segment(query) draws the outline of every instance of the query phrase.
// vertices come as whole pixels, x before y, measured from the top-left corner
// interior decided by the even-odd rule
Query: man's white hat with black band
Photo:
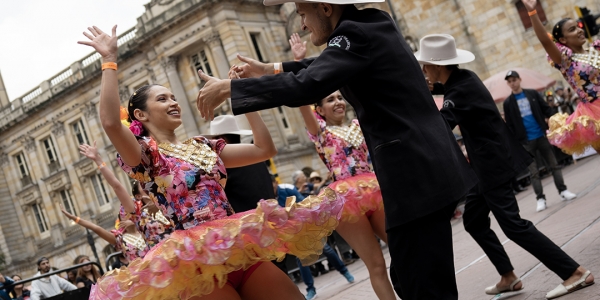
[[[468,51],[456,48],[455,40],[451,35],[445,34],[433,34],[423,37],[420,41],[420,50],[414,54],[419,63],[427,65],[454,65],[467,63],[473,61],[475,58],[474,54]]]
[[[325,3],[341,5],[353,4],[372,3],[384,2],[386,0],[299,0],[295,1],[291,0],[264,0],[263,2],[265,6],[269,6],[287,3],[289,2],[302,3]]]

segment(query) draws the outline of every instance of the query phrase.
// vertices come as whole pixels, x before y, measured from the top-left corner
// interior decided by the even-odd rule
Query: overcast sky
[[[53,76],[93,51],[90,47],[77,44],[77,41],[85,39],[82,33],[88,26],[95,25],[108,32],[114,23],[118,25],[117,35],[135,26],[138,17],[144,13],[144,5],[151,0],[21,0],[16,1],[0,0],[0,69],[10,100],[20,97],[37,86],[43,81]]]

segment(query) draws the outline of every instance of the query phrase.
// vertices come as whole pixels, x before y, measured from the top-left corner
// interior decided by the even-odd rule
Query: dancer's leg
[[[383,209],[379,209],[379,210],[374,211],[370,217],[369,216],[369,221],[371,225],[371,227],[376,235],[387,244],[388,242],[387,238],[387,234],[385,230],[385,213]]]
[[[452,230],[450,219],[458,202],[455,202],[437,211],[396,227],[387,230],[390,252],[398,280],[400,290],[404,300],[418,300],[422,299],[441,300],[458,300],[458,293],[456,283],[453,255]]]
[[[388,278],[386,266],[382,251],[369,222],[366,216],[362,215],[356,223],[342,222],[336,229],[338,232],[358,254],[365,264],[369,272],[371,284],[378,298],[383,300],[392,299],[396,299],[390,282]]]
[[[188,300],[218,300],[227,299],[236,300],[240,300],[242,299],[238,293],[231,285],[227,284],[226,284],[221,288],[215,287],[215,289],[211,294],[200,297],[193,297]]]
[[[488,205],[506,236],[518,245],[534,256],[555,273],[565,281],[578,269],[579,265],[559,247],[536,228],[530,221],[522,219],[519,214],[519,207],[509,182],[506,182],[498,187],[485,192],[484,196]]]
[[[239,292],[241,299],[248,300],[263,300],[279,299],[304,300],[304,297],[295,284],[291,281],[289,277],[278,269],[275,265],[270,262],[264,262],[255,270],[243,284],[239,290]],[[214,298],[217,299],[230,299],[224,297],[222,298]]]

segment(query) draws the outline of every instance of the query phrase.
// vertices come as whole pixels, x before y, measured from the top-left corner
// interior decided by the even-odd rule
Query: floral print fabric
[[[321,117],[317,115],[317,119],[321,132],[315,136],[308,132],[309,137],[315,144],[317,152],[329,170],[333,175],[333,180],[335,181],[351,177],[356,175],[373,172],[368,162],[368,150],[364,140],[359,147],[355,148],[349,143],[343,139],[337,137],[327,130],[326,122]],[[351,120],[354,124],[359,125],[358,120]]]
[[[220,181],[226,179],[226,169],[220,157],[210,172],[206,172],[192,164],[186,161],[160,153],[158,146],[155,140],[150,137],[137,137],[137,138],[141,148],[142,156],[141,163],[134,167],[126,165],[118,155],[118,161],[123,170],[132,178],[141,182],[143,188],[161,211],[165,217],[172,220],[176,229],[188,229],[207,221],[223,218],[234,213],[226,197]],[[200,136],[193,138],[198,142],[208,145],[219,156],[226,143],[222,140],[209,140]]]
[[[600,70],[587,63],[580,62],[573,59],[574,54],[572,50],[566,46],[556,42],[556,44],[562,54],[562,60],[560,64],[554,63],[548,55],[547,58],[551,65],[560,71],[571,86],[583,102],[592,102],[600,97]],[[600,51],[600,40],[595,40],[591,46]]]

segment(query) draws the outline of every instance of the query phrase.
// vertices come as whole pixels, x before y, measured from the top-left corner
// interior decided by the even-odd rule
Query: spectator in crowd
[[[298,191],[302,196],[306,197],[311,194],[311,192],[309,186],[307,182],[307,177],[302,170],[296,170],[292,175],[292,180],[293,184]]]
[[[77,285],[77,270],[75,269],[73,270],[71,270],[67,271],[67,276],[66,280],[75,285]]]
[[[4,286],[10,285],[14,283],[14,281],[10,278],[0,273],[0,299],[3,300],[11,300],[11,297],[8,295],[13,291],[14,287],[4,288]]]
[[[118,269],[122,266],[128,267],[129,262],[122,253],[117,256],[117,260],[111,264],[111,269]]]
[[[559,112],[564,113],[570,115],[574,112],[573,108],[571,104],[571,99],[566,96],[565,89],[561,86],[560,86],[555,89],[555,95],[556,101],[558,105]]]
[[[551,115],[553,115],[559,112],[559,107],[554,96],[551,91],[548,91],[546,94],[546,102],[550,108],[551,110]]]
[[[18,284],[13,287],[13,292],[10,293],[10,298],[13,300],[26,300],[30,299],[30,287],[25,287],[24,284]],[[18,275],[13,275],[11,279],[15,282],[21,281],[23,279]]]
[[[542,98],[540,94],[534,90],[526,89],[521,88],[521,78],[517,72],[510,70],[504,78],[513,92],[503,103],[506,123],[516,139],[521,142],[530,154],[535,157],[538,150],[544,159],[549,163],[556,187],[562,200],[573,200],[577,195],[569,191],[564,183],[563,175],[558,165],[551,146],[545,134],[548,127],[545,119],[552,117],[552,110]],[[531,174],[531,182],[536,194],[537,202],[537,206],[536,211],[541,211],[546,209],[546,197],[543,192],[538,166],[535,161],[528,167]]]
[[[77,289],[77,287],[69,282],[67,280],[56,275],[52,275],[47,277],[32,281],[31,292],[30,300],[37,300],[52,297],[59,294],[63,293],[65,291],[71,291]],[[41,275],[46,274],[50,271],[50,265],[49,261],[46,257],[42,257],[37,261],[38,271],[34,276],[36,277]]]
[[[79,268],[77,272],[76,285],[78,288],[89,287],[96,283],[96,282],[101,276],[96,266],[90,264]],[[74,263],[78,264],[90,262],[89,256],[85,255],[80,255]]]
[[[275,194],[276,194],[279,205],[284,207],[287,197],[296,196],[296,202],[304,201],[304,196],[299,193],[295,186],[288,184],[278,184],[275,177],[272,175],[272,182]],[[354,283],[354,277],[347,269],[337,253],[326,242],[323,249],[323,253],[331,263],[335,269],[343,275],[349,283]],[[315,299],[316,295],[316,289],[314,286],[314,279],[308,266],[303,266],[300,260],[297,257],[296,260],[302,279],[307,286],[307,290],[306,299],[309,300]],[[304,175],[302,171],[298,171],[293,174],[300,172]]]
[[[323,180],[319,173],[315,171],[314,171],[310,173],[309,180],[308,180],[310,185],[312,186],[311,191],[312,194],[316,195],[318,194],[317,192],[322,184],[323,184]]]

